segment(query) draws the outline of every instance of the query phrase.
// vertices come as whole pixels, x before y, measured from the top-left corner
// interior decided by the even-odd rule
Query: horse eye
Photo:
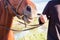
[[[27,6],[26,10],[30,12],[31,12],[31,7],[29,6]]]

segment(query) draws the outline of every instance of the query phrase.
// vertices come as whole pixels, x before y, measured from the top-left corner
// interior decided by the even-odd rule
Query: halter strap
[[[8,4],[9,4],[12,10],[19,20],[20,19],[24,16],[19,16],[19,13],[17,11],[18,9],[21,5],[23,1],[23,0],[21,2],[17,7],[17,9],[13,7],[15,6],[12,6],[10,2],[7,0],[5,0],[5,8],[9,7],[8,6]]]
[[[4,5],[7,12],[8,14],[8,3],[10,5],[12,10],[16,16],[20,19],[21,16],[21,18],[25,15],[19,16],[17,11],[16,10],[10,3],[8,0],[2,0],[6,3],[3,3],[6,5]],[[9,27],[5,25],[1,25],[0,23],[0,26],[1,28],[5,28],[7,30],[17,31],[21,31],[19,32],[24,31],[25,31],[33,29],[40,27],[39,25],[35,27],[30,28],[22,30],[18,30],[7,28]],[[20,4],[18,7],[20,7],[22,5]],[[35,26],[33,25],[28,25],[31,26]],[[20,2],[22,3],[23,1],[23,0]],[[17,9],[18,9],[18,8],[17,7]],[[19,20],[19,22],[20,22],[20,21]]]

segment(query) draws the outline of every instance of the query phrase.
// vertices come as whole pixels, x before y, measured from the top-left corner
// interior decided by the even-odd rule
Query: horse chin
[[[31,23],[32,21],[32,19],[28,19],[28,23]]]
[[[28,22],[28,24],[32,22],[32,21],[33,20],[28,18],[26,22],[27,24]]]

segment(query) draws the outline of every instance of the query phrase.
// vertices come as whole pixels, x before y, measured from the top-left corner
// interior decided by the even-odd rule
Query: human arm
[[[40,15],[39,20],[39,24],[41,25],[45,23],[47,19],[51,18],[50,17],[50,9],[49,11],[50,7],[49,9],[50,5],[50,3],[49,1],[44,9],[42,14]]]

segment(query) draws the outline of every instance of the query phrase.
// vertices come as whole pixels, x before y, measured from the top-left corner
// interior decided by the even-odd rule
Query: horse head
[[[14,1],[10,0],[9,0],[11,4],[15,7],[17,13],[20,18],[21,19],[28,23],[30,23],[36,15],[36,7],[34,3],[30,0],[12,0]]]

